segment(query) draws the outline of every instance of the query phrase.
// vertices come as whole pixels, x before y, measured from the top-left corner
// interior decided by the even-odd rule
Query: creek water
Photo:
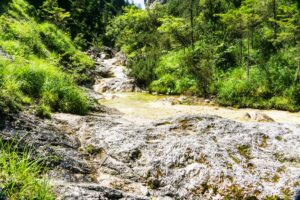
[[[300,124],[300,113],[293,113],[285,111],[273,110],[242,109],[239,109],[227,107],[222,107],[215,105],[206,104],[188,105],[180,105],[178,104],[174,105],[168,100],[167,96],[154,95],[146,93],[130,92],[125,93],[111,93],[106,95],[111,97],[106,99],[99,102],[104,105],[118,110],[123,113],[125,118],[132,121],[139,122],[147,122],[155,120],[187,114],[206,114],[219,116],[224,118],[242,122],[248,121],[245,117],[246,113],[256,112],[260,112],[265,114],[271,117],[275,122],[282,123]],[[179,98],[175,96],[174,98]]]

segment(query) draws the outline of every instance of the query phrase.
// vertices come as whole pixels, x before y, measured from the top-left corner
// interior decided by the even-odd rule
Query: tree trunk
[[[190,15],[191,31],[191,42],[193,53],[194,51],[194,15],[193,10],[194,4],[194,0],[190,0]]]
[[[296,84],[299,79],[300,67],[300,58],[298,58],[298,66],[296,72],[294,81],[295,83]]]
[[[251,33],[248,33],[248,37],[247,42],[248,46],[247,49],[247,68],[246,66],[247,70],[247,79],[251,78],[250,77],[250,47],[251,39],[250,41]],[[249,31],[251,32],[250,28]]]
[[[247,72],[247,79],[251,78],[250,77],[250,35],[248,38],[247,44],[248,42],[248,48],[247,46],[248,50],[247,48],[248,53],[246,54],[248,54],[247,57],[247,70],[246,68]]]
[[[240,41],[240,63],[242,67],[244,63],[243,58],[243,38],[241,38]]]
[[[278,30],[276,19],[277,21],[277,1],[275,0],[273,0],[273,17],[275,21],[274,24],[274,39],[277,39],[277,31],[278,33],[277,28]]]

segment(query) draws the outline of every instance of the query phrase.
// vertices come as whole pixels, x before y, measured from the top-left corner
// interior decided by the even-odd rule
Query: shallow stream
[[[239,109],[227,107],[222,107],[205,103],[201,104],[193,105],[182,105],[178,104],[174,105],[169,101],[167,96],[152,95],[147,93],[141,93],[134,92],[130,93],[115,93],[105,94],[109,97],[105,100],[101,100],[100,103],[109,107],[114,108],[124,113],[124,117],[129,120],[139,122],[141,123],[169,117],[172,117],[184,114],[205,114],[216,115],[224,118],[233,120],[241,122],[248,121],[245,117],[246,113],[259,112],[263,113],[269,116],[277,122],[282,123],[287,123],[300,124],[300,113],[293,113],[285,111],[273,110],[242,109]],[[175,96],[174,98],[179,98]]]

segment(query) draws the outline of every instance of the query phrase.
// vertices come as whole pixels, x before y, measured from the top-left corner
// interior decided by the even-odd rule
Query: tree
[[[71,17],[70,12],[68,12],[64,9],[60,7],[59,6],[57,0],[45,0],[41,7],[41,16],[45,19],[50,21],[58,26],[63,27],[65,27],[67,23],[67,20]]]
[[[243,44],[244,38],[247,37],[247,62],[246,67],[247,77],[249,80],[250,74],[250,62],[251,58],[250,51],[254,44],[254,36],[255,28],[261,23],[262,19],[259,12],[258,7],[260,5],[259,0],[247,0],[243,2],[240,8],[232,10],[224,14],[220,14],[221,20],[227,27],[227,29],[230,33],[232,38],[237,36],[240,40],[240,64],[244,65],[243,57],[244,59]]]

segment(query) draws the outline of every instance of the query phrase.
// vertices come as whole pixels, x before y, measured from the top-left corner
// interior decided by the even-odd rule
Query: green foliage
[[[68,35],[62,31],[58,29],[55,25],[48,23],[44,23],[39,26],[40,35],[45,45],[50,49],[56,53],[60,55],[59,62],[66,69],[73,74],[77,82],[82,84],[85,83],[90,83],[92,80],[86,75],[87,71],[95,67],[94,62],[85,54],[77,49],[76,48]]]
[[[49,200],[55,200],[54,194],[46,180],[41,177],[42,169],[41,160],[32,161],[30,152],[26,151],[21,154],[18,152],[18,148],[12,144],[0,142],[0,163],[1,173],[0,180],[1,194],[12,200],[23,199]]]
[[[54,25],[50,23],[43,23],[39,25],[38,30],[41,38],[43,42],[47,47],[49,49],[59,54],[62,54],[68,51],[74,51],[76,50],[69,36],[65,33],[59,29]]]
[[[70,13],[65,11],[66,10],[60,7],[59,8],[58,1],[56,0],[45,0],[41,6],[41,16],[45,19],[50,21],[56,24],[56,25],[64,27],[65,26],[67,21],[70,17]]]
[[[78,0],[42,0],[38,1],[32,0],[27,0],[30,4],[34,6],[36,12],[41,20],[46,20],[67,31],[72,35],[72,39],[76,39],[76,43],[81,45],[84,49],[94,46],[100,47],[100,45],[104,42],[107,44],[111,43],[104,37],[105,28],[109,21],[111,19],[122,12],[122,7],[130,4],[125,0],[90,0],[86,1]]]
[[[189,67],[183,64],[186,64],[181,61],[185,59],[186,53],[183,49],[179,51],[169,52],[169,53],[161,57],[159,61],[155,70],[156,75],[158,78],[152,82],[149,89],[152,91],[157,92],[163,94],[181,94],[183,93],[193,95],[197,94],[197,85],[195,80],[192,75],[189,74]]]
[[[144,47],[150,46],[144,44],[150,44],[154,43],[157,39],[155,33],[156,29],[155,23],[157,23],[157,16],[153,16],[143,10],[138,9],[134,7],[129,7],[124,9],[124,14],[117,17],[112,20],[111,24],[107,28],[106,34],[115,44],[118,47],[124,52],[131,58],[137,56],[138,51],[144,52]]]
[[[6,65],[3,70],[3,88],[7,88],[11,90],[16,100],[13,102],[23,102],[26,97],[33,98],[39,101],[44,105],[49,107],[53,111],[60,111],[83,115],[87,113],[89,107],[89,103],[88,99],[82,90],[74,84],[73,78],[60,71],[60,69],[47,63],[40,59],[32,58],[30,64],[20,63],[16,63],[16,62]]]
[[[27,13],[33,8],[23,0],[13,0],[6,5],[4,14],[0,15],[0,30],[4,33],[0,35],[0,54],[0,71],[1,77],[0,92],[0,113],[4,114],[6,113],[19,111],[23,105],[37,103],[36,114],[42,117],[50,117],[50,111],[57,111],[66,112],[83,115],[87,113],[89,108],[89,100],[81,89],[75,83],[86,83],[91,81],[85,74],[90,69],[94,67],[93,61],[86,55],[77,49],[69,36],[54,25],[50,23],[39,23]]]
[[[124,14],[113,19],[107,29],[107,34],[128,57],[130,62],[131,75],[150,91],[167,94],[192,94],[207,97],[215,95],[219,104],[238,107],[271,108],[295,111],[300,110],[299,97],[299,72],[298,61],[300,56],[299,35],[300,19],[299,4],[292,0],[284,1],[251,0],[239,1],[234,0],[198,1],[185,1],[169,0],[163,5],[156,4],[152,9],[140,10],[133,7],[125,8]]]
[[[51,108],[48,106],[44,104],[39,105],[36,109],[36,115],[39,117],[44,118],[51,119]]]
[[[156,61],[155,57],[158,57],[154,54],[148,53],[144,56],[131,59],[129,63],[130,73],[131,76],[135,77],[136,82],[140,85],[144,87],[146,87],[156,78],[154,70],[156,65]]]
[[[264,71],[260,71],[256,69],[251,70],[251,78],[247,79],[244,71],[242,68],[238,68],[233,71],[228,73],[226,76],[227,78],[220,83],[218,94],[218,101],[221,105],[241,107],[265,108],[269,109],[273,108],[283,110],[296,111],[300,109],[298,100],[299,96],[297,96],[298,86],[285,86],[286,89],[282,90],[270,85],[267,81],[265,77],[267,76]],[[277,89],[278,93],[276,95],[272,92]],[[283,87],[280,84],[279,87]]]

